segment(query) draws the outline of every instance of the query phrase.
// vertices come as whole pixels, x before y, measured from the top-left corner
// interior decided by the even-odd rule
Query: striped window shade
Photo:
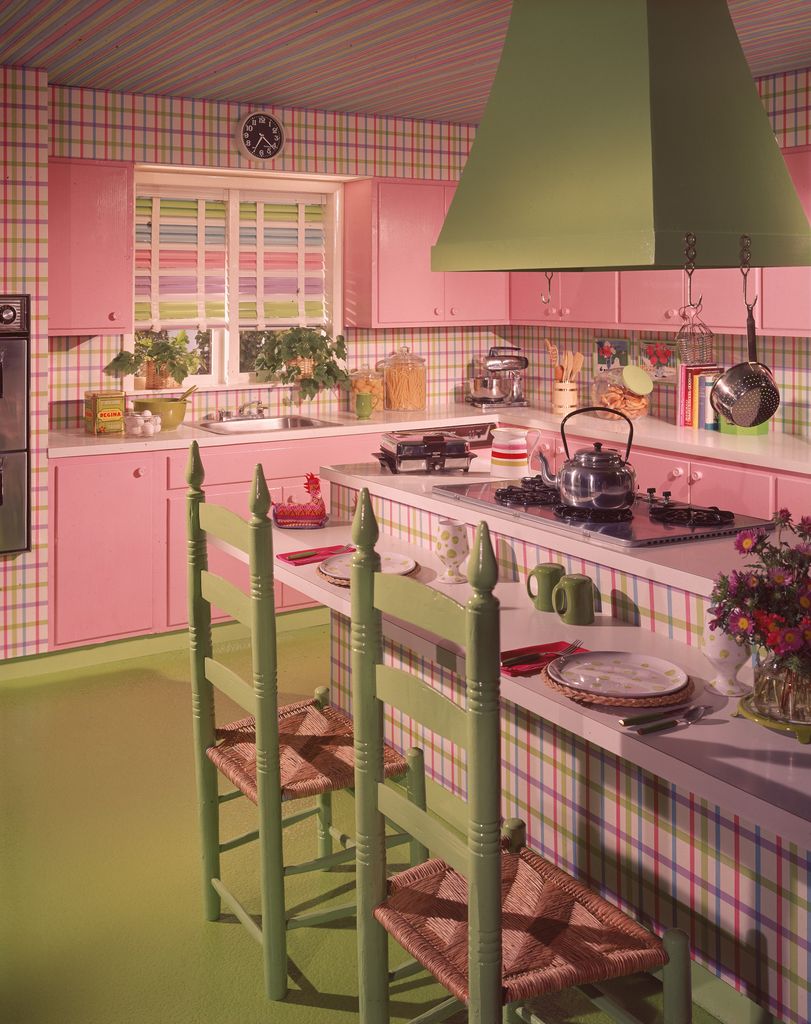
[[[326,321],[325,284],[325,199],[321,196],[247,198],[241,193],[239,216],[238,322],[243,329],[296,325],[323,325]]]
[[[195,325],[202,329],[223,325],[226,321],[226,282],[227,200],[223,197],[196,197],[154,194],[136,196],[135,236],[135,324],[137,328],[161,329],[178,325]]]

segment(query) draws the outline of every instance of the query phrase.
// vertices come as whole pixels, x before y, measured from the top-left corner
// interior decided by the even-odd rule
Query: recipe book
[[[706,389],[706,381],[711,377],[715,378],[723,372],[721,367],[713,363],[697,364],[688,364],[682,363],[679,367],[679,374],[676,402],[677,426],[690,426],[698,428],[704,425],[704,406],[699,406],[700,377],[704,376]]]

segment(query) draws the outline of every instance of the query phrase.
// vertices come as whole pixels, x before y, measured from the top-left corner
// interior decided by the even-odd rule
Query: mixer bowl
[[[512,382],[508,377],[486,376],[468,377],[466,382],[468,395],[475,399],[501,400],[506,398],[512,393]]]

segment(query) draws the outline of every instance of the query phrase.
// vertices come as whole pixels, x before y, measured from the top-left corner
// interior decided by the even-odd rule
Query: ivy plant
[[[204,359],[208,332],[197,331],[194,347],[190,348],[187,332],[181,329],[173,338],[166,329],[158,331],[136,331],[133,351],[121,351],[104,368],[105,373],[120,377],[141,372],[146,362],[153,361],[161,374],[167,374],[180,384],[189,375],[198,372]]]
[[[346,361],[347,351],[344,337],[340,334],[333,339],[323,330],[307,327],[292,327],[286,330],[275,332],[262,332],[257,348],[254,367],[257,372],[268,374],[283,383],[297,385],[302,399],[313,400],[321,390],[336,387],[348,381],[348,375],[341,363]],[[299,360],[313,360],[313,369],[304,376]]]

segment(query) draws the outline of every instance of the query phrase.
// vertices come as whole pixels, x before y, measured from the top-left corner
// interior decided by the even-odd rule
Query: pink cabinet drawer
[[[713,462],[691,460],[689,470],[690,499],[694,504],[702,506],[715,506],[744,515],[766,518],[772,515],[772,478],[770,474],[745,467]]]
[[[811,477],[806,477],[782,474],[776,478],[776,509],[788,508],[795,522],[803,516],[811,516]]]

